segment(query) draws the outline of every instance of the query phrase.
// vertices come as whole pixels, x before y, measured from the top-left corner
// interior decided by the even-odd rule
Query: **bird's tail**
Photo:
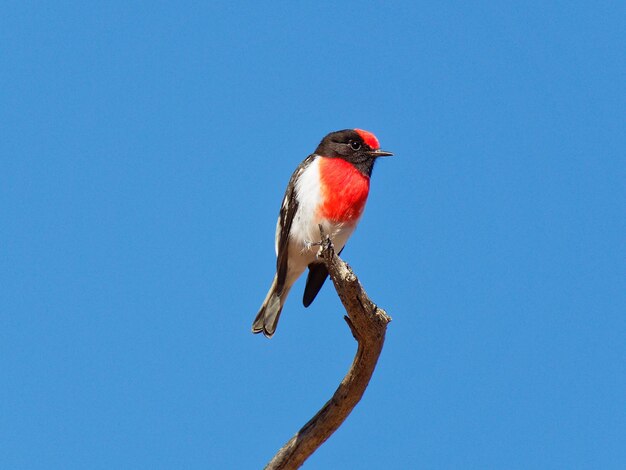
[[[252,332],[255,334],[262,333],[268,338],[272,337],[276,329],[279,318],[286,298],[291,287],[285,284],[280,295],[277,290],[277,276],[274,276],[273,282],[267,295],[252,325]]]

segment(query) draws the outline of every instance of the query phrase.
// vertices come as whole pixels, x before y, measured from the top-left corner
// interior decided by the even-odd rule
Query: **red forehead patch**
[[[367,145],[373,149],[379,149],[380,145],[377,138],[371,133],[367,131],[359,129],[354,129],[359,135],[362,138],[366,145]]]

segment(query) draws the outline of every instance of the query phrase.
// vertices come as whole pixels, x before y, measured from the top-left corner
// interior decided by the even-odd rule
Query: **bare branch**
[[[324,260],[336,290],[347,312],[346,321],[359,345],[351,367],[332,397],[309,422],[308,422],[281,448],[265,468],[269,470],[287,470],[296,469],[339,428],[362,397],[373,373],[384,342],[387,324],[392,320],[384,310],[377,307],[369,298],[351,268],[336,255],[329,237],[325,236],[320,225],[322,236],[320,257]]]

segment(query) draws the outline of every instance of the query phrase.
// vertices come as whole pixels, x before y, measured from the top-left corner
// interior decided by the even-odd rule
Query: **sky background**
[[[273,340],[250,334],[250,325],[270,285],[275,266],[274,231],[281,198],[291,173],[329,131],[357,127],[372,131],[395,157],[377,162],[365,215],[343,254],[375,301],[393,317],[380,361],[365,396],[342,427],[307,462],[304,468],[431,469],[626,468],[626,7],[624,2],[394,2],[51,2],[5,1],[0,18],[0,465],[4,469],[153,469],[260,468],[328,400],[351,363],[357,346],[343,320],[344,311],[330,282],[309,309],[302,308],[303,279],[294,287]]]

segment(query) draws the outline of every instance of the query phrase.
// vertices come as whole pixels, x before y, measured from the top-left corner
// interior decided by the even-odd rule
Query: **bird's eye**
[[[351,148],[356,151],[360,149],[361,147],[361,143],[357,141],[351,141],[350,144]]]

